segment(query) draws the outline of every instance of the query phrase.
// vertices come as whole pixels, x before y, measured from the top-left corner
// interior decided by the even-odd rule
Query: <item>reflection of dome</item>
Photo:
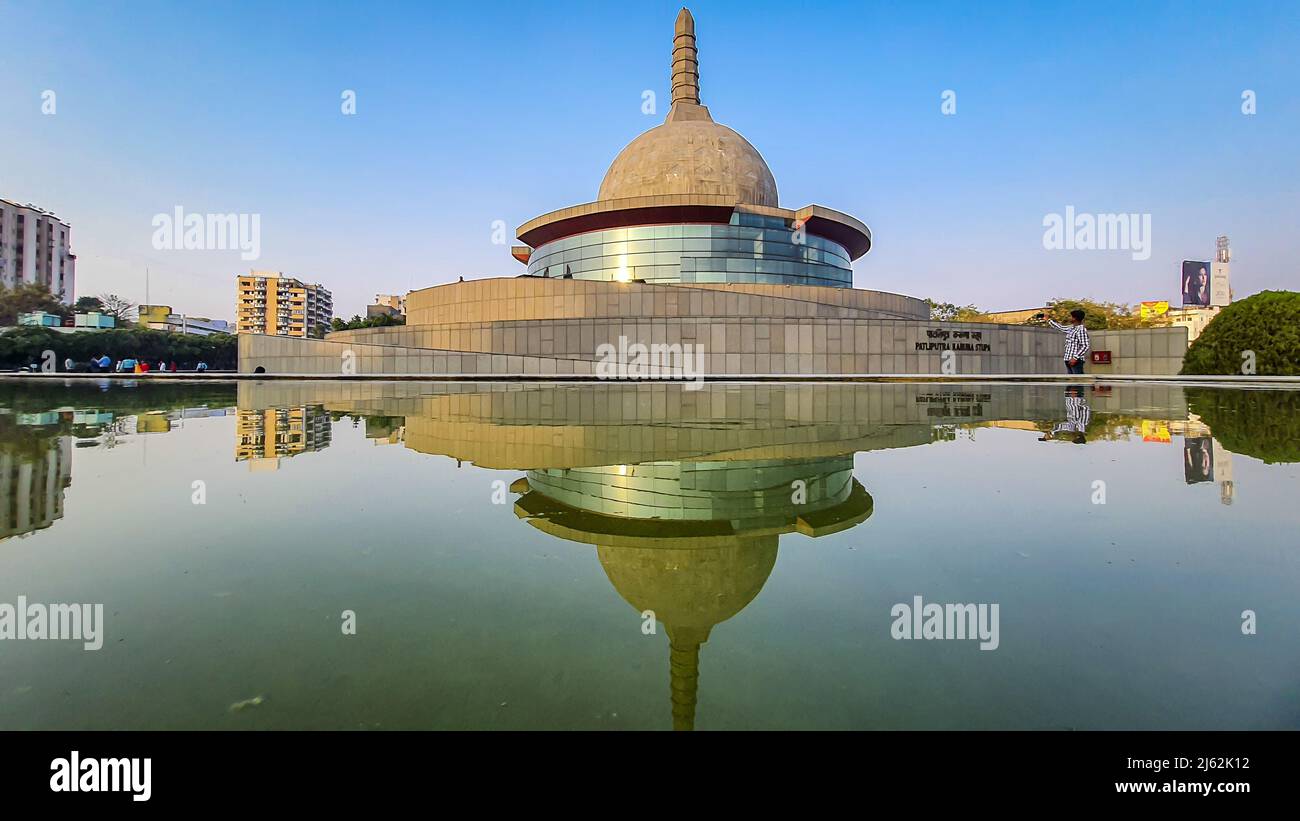
[[[670,688],[674,729],[693,730],[699,678],[699,653],[714,626],[735,616],[757,596],[774,568],[780,534],[795,530],[814,537],[850,528],[872,515],[872,499],[853,477],[851,455],[801,460],[746,460],[706,462],[656,462],[600,468],[574,468],[532,471],[511,485],[511,492],[522,493],[514,512],[539,530],[566,539],[596,545],[600,562],[616,591],[641,614],[650,611],[669,638]],[[792,489],[801,481],[804,496],[796,503]]]
[[[698,642],[706,641],[713,626],[732,617],[750,603],[762,588],[775,564],[779,536],[774,534],[752,538],[736,538],[731,545],[711,548],[672,548],[670,542],[664,547],[598,547],[598,557],[610,581],[622,597],[638,611],[654,610],[656,620],[664,624],[672,637],[692,638]]]
[[[693,730],[699,675],[699,647],[708,640],[712,626],[732,617],[756,598],[775,565],[779,537],[774,534],[749,538],[736,538],[731,545],[709,548],[633,547],[598,548],[598,557],[616,591],[638,611],[652,611],[656,621],[664,625],[670,643],[670,690],[674,729]]]
[[[674,37],[672,107],[664,123],[638,136],[617,156],[604,177],[598,195],[598,200],[664,195],[710,195],[727,197],[736,203],[776,207],[778,199],[774,177],[759,152],[737,132],[713,121],[707,108],[700,104],[698,84],[698,66],[693,17],[684,8],[677,18]]]

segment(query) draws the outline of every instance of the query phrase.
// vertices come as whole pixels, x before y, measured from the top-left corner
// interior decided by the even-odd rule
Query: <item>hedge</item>
[[[228,333],[203,336],[141,328],[63,333],[39,326],[24,326],[11,329],[0,335],[0,368],[15,369],[42,362],[43,351],[53,350],[58,370],[63,370],[63,361],[69,357],[80,364],[106,354],[115,361],[127,358],[143,359],[153,364],[160,360],[177,363],[178,368],[190,370],[201,360],[214,370],[234,370],[237,363],[237,339]]]
[[[1214,375],[1243,374],[1243,363],[1247,361],[1246,352],[1254,352],[1255,373],[1262,375],[1300,375],[1300,293],[1287,291],[1263,291],[1222,309],[1190,346],[1185,356],[1181,373],[1185,375]]]

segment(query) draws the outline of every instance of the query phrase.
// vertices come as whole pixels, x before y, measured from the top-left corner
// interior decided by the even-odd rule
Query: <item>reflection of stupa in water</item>
[[[775,565],[780,534],[795,531],[814,537],[849,528],[871,516],[872,499],[852,475],[852,455],[818,459],[679,462],[531,471],[510,488],[524,495],[516,502],[516,513],[538,529],[561,538],[596,545],[598,557],[609,579],[621,596],[639,612],[651,611],[669,636],[670,686],[674,729],[693,729],[699,677],[699,654],[714,626],[735,616],[757,596]]]

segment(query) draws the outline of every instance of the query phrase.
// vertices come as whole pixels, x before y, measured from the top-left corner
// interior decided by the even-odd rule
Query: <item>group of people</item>
[[[135,357],[128,357],[115,361],[105,353],[98,357],[92,358],[85,369],[91,372],[139,373],[160,372],[169,372],[174,373],[178,371],[178,362],[161,360],[154,364],[144,359]],[[65,370],[72,372],[84,369],[79,364],[69,358],[64,361]],[[207,362],[199,361],[194,368],[194,372],[204,372],[208,370]]]

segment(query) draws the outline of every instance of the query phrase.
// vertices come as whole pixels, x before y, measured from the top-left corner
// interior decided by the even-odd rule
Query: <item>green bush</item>
[[[236,369],[237,341],[235,336],[228,334],[201,336],[140,328],[64,333],[37,326],[21,326],[0,334],[0,368],[13,369],[41,362],[44,350],[53,350],[58,370],[63,370],[63,360],[70,358],[81,364],[101,355],[107,355],[115,361],[129,357],[146,360],[154,365],[160,360],[175,361],[180,369],[191,370],[201,359],[213,370]]]
[[[1215,375],[1242,374],[1243,352],[1253,351],[1255,355],[1256,373],[1262,375],[1300,375],[1300,293],[1287,291],[1264,291],[1223,308],[1191,345],[1185,355],[1181,374],[1186,375]]]
[[[1197,415],[1210,429],[1212,435],[1229,451],[1257,458],[1267,463],[1300,462],[1300,391],[1221,389],[1189,386],[1186,390],[1189,410]]]

